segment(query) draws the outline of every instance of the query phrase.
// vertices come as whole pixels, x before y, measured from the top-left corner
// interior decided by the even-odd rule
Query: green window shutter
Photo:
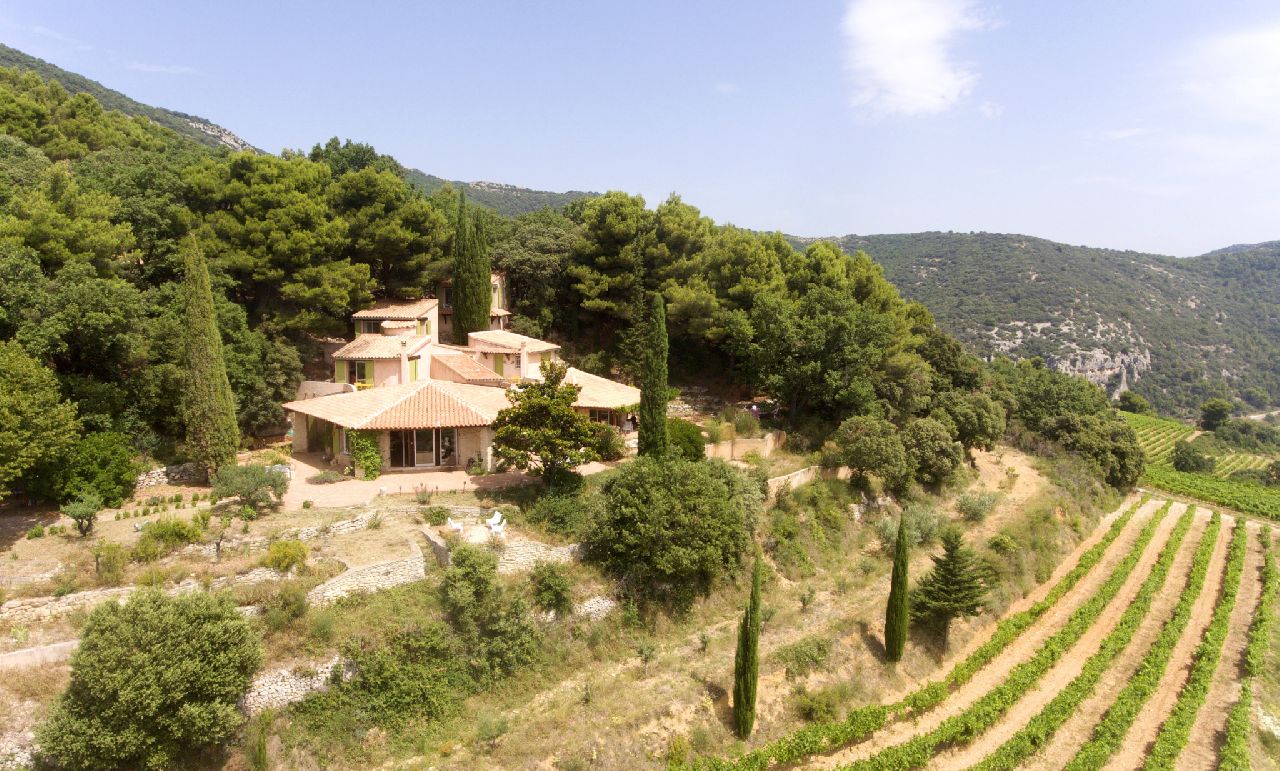
[[[505,355],[501,354],[495,354],[494,359],[495,365],[494,370],[498,375],[503,376],[504,372]]]
[[[348,364],[345,360],[338,360],[335,364],[335,382],[339,383],[343,383],[347,382],[348,376],[347,368]]]
[[[418,379],[418,371],[419,359],[412,359],[409,363],[409,380],[415,383]]]
[[[360,362],[359,364],[362,368],[361,375],[360,382],[367,385],[372,386],[373,382],[373,362]]]

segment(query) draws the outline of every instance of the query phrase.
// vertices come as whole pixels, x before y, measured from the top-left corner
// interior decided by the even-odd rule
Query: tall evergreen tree
[[[471,332],[488,330],[491,305],[491,265],[488,253],[468,213],[464,192],[460,188],[453,246],[454,269],[452,286],[453,330],[454,342],[460,345],[467,345],[467,335]]]
[[[950,528],[942,533],[943,554],[934,557],[934,568],[919,581],[911,600],[910,612],[913,619],[935,625],[940,633],[944,649],[947,645],[950,622],[957,617],[978,615],[984,608],[992,571],[974,551],[966,546],[958,529]]]
[[[184,278],[184,360],[188,380],[182,403],[182,413],[186,431],[186,454],[210,474],[220,467],[234,461],[240,438],[234,398],[228,380],[220,332],[217,323],[207,262],[194,237],[189,237],[183,250]]]
[[[895,549],[895,557],[891,580],[891,587],[886,608],[885,639],[886,654],[889,661],[900,661],[904,652],[907,635],[909,618],[908,585],[908,554],[909,548],[906,527],[906,516],[900,517]]]
[[[641,364],[640,381],[641,399],[638,419],[639,425],[638,454],[661,458],[667,456],[669,445],[667,430],[668,371],[668,340],[666,326],[665,302],[661,293],[652,293],[649,312],[644,318],[640,347]]]
[[[740,623],[737,649],[735,659],[733,702],[732,706],[735,732],[742,740],[749,736],[754,726],[758,676],[758,647],[761,622],[761,588],[763,569],[761,555],[757,552],[752,578],[752,588],[748,604]]]

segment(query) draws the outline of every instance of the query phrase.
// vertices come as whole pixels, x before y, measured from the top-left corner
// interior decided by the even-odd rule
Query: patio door
[[[389,436],[390,454],[389,463],[392,468],[406,468],[415,466],[415,431],[390,431]]]
[[[428,467],[437,465],[435,435],[437,431],[431,428],[414,431],[415,457],[414,465],[421,467]]]

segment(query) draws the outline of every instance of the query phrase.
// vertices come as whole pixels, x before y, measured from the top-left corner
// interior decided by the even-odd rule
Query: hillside
[[[34,71],[43,78],[56,81],[72,94],[87,93],[95,97],[105,108],[118,111],[131,116],[142,116],[208,146],[229,148],[233,150],[254,150],[250,144],[232,132],[204,118],[140,103],[119,92],[106,87],[97,82],[0,43],[0,67]]]
[[[1114,390],[1131,386],[1164,411],[1187,413],[1209,395],[1228,395],[1259,407],[1280,401],[1280,242],[1234,246],[1190,259],[1070,245],[1014,234],[931,232],[872,236],[847,235],[836,240],[846,251],[862,249],[884,266],[888,277],[907,297],[923,302],[947,329],[985,355],[1005,353],[1018,358],[1042,356],[1057,368],[1082,374]],[[814,240],[792,238],[798,246]]]
[[[498,183],[452,181],[414,169],[408,169],[404,177],[411,184],[429,193],[448,184],[464,190],[469,201],[493,209],[503,216],[512,217],[546,208],[558,209],[573,201],[596,196],[600,193],[573,191],[560,193],[536,190]]]

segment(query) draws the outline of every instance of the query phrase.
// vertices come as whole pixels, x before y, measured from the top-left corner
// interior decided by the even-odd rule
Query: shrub
[[[910,547],[932,544],[940,533],[942,522],[935,509],[925,504],[911,503],[904,510],[902,515],[906,520],[905,527]],[[894,553],[899,527],[899,518],[884,516],[875,522],[874,529],[884,551],[890,554]]]
[[[123,767],[157,769],[173,766],[190,751],[224,742],[234,734],[243,718],[235,703],[245,693],[262,658],[255,633],[228,597],[194,592],[171,598],[158,591],[140,590],[124,606],[105,602],[93,610],[82,634],[80,647],[71,658],[71,682],[36,735],[42,753],[58,766],[81,768]]]
[[[99,513],[102,508],[102,499],[95,492],[87,492],[79,495],[72,503],[66,504],[63,508],[63,514],[73,520],[77,530],[81,536],[86,536],[92,531]]]
[[[306,510],[313,508],[314,502],[308,499],[303,501],[301,505],[302,509]]]
[[[830,722],[837,719],[843,694],[837,689],[824,689],[810,692],[802,686],[797,686],[793,692],[792,701],[792,707],[800,718],[808,722]]]
[[[760,430],[760,422],[751,412],[743,410],[737,410],[733,413],[731,422],[733,426],[735,436],[741,438],[752,438],[759,434]]]
[[[1171,462],[1175,470],[1188,473],[1210,473],[1216,465],[1216,459],[1195,449],[1192,445],[1184,440],[1178,440],[1175,444],[1171,456]]]
[[[159,559],[162,554],[162,548],[157,540],[144,533],[142,537],[137,541],[130,551],[130,560],[143,564],[147,564]]]
[[[220,500],[231,498],[237,498],[242,505],[251,508],[258,513],[271,506],[279,505],[288,487],[288,478],[284,473],[261,465],[227,465],[218,470],[213,477],[213,493]]]
[[[26,538],[30,540],[42,537],[45,535],[45,529],[42,524],[38,524],[27,530],[26,534]]]
[[[465,545],[454,550],[440,586],[441,603],[451,625],[463,641],[473,673],[479,680],[490,680],[509,674],[534,659],[539,637],[529,621],[524,603],[514,597],[507,597],[497,580],[497,557],[491,550]]]
[[[996,504],[999,498],[999,494],[993,491],[976,492],[966,493],[960,496],[957,501],[957,509],[967,521],[979,522],[985,519]]]
[[[89,433],[80,439],[57,462],[37,475],[30,491],[44,497],[65,503],[82,494],[95,494],[108,507],[118,507],[133,493],[136,481],[143,468],[136,458],[128,437],[114,432]]]
[[[624,590],[642,601],[654,600],[686,608],[699,592],[707,592],[715,579],[737,566],[749,539],[764,496],[745,475],[720,461],[659,460],[642,457],[618,470],[603,486],[604,504],[586,540],[587,554],[623,584]]]
[[[834,642],[829,638],[818,635],[813,635],[778,649],[775,656],[784,666],[787,678],[793,679],[804,676],[822,666],[829,659]]]
[[[331,484],[344,481],[350,478],[337,471],[326,470],[307,478],[307,482],[313,484]]]
[[[301,541],[293,539],[275,540],[269,545],[267,554],[262,561],[263,566],[268,567],[280,572],[287,572],[295,568],[300,570],[304,568],[309,550]]]
[[[296,581],[289,581],[281,584],[264,605],[263,619],[267,628],[273,631],[280,631],[305,615],[308,608],[307,592],[305,588]]]
[[[626,450],[625,443],[621,434],[616,428],[605,423],[591,422],[590,427],[591,438],[590,443],[593,450],[600,460],[607,462],[617,461],[624,457]]]
[[[563,568],[558,564],[546,562],[538,562],[533,568],[530,578],[535,605],[543,610],[553,612],[559,616],[570,614],[573,608],[570,581]]]
[[[595,501],[594,497],[571,495],[548,494],[538,499],[529,511],[527,515],[530,522],[542,525],[553,532],[571,537],[585,532],[591,521],[591,512]]]
[[[123,579],[124,570],[129,558],[127,550],[120,544],[103,540],[93,546],[93,554],[95,562],[95,572],[100,584],[111,586],[119,585]]]
[[[678,457],[691,461],[699,461],[705,459],[704,439],[701,429],[696,425],[688,421],[676,418],[667,418],[667,428],[669,447],[671,452]]]
[[[419,513],[428,524],[435,526],[440,526],[445,524],[450,516],[450,510],[443,506],[432,506],[419,508]]]
[[[440,623],[429,623],[393,633],[385,643],[372,643],[358,638],[343,646],[343,656],[353,664],[356,676],[347,681],[337,680],[329,691],[314,696],[294,708],[299,719],[306,723],[334,726],[345,732],[377,725],[396,727],[409,719],[420,720],[438,719],[454,711],[462,698],[476,688],[467,670],[468,658],[472,655]]]

